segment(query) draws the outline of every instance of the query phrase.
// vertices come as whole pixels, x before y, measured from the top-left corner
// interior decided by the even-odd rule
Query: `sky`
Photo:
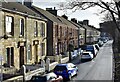
[[[72,18],[76,18],[78,21],[89,20],[89,25],[92,25],[96,27],[97,28],[99,28],[99,23],[103,22],[101,20],[101,16],[96,15],[95,13],[99,11],[98,8],[94,7],[95,8],[91,8],[86,10],[77,10],[77,11],[73,13],[74,12],[70,12],[73,10],[62,11],[64,10],[58,10],[58,12],[57,12],[59,16],[61,16],[65,14],[66,15],[67,15],[69,20]],[[58,9],[60,8],[58,4],[62,3],[60,2],[65,2],[65,0],[43,0],[45,1],[41,0],[35,0],[33,1],[33,5],[34,5],[43,9],[50,8],[54,8],[55,6],[57,10]]]

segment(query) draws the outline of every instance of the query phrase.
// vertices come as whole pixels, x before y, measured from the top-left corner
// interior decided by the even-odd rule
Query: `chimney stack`
[[[75,18],[71,18],[71,21],[75,23],[77,23],[77,19]]]
[[[68,20],[68,18],[65,14],[61,16],[67,20]]]
[[[78,21],[78,24],[82,24],[83,26],[83,21]]]
[[[55,9],[50,8],[46,8],[46,12],[47,11],[56,16],[57,16],[57,11],[55,7],[53,8]]]
[[[24,0],[24,5],[30,8],[32,7],[33,0]]]
[[[89,25],[89,20],[83,20],[83,24],[85,25]]]

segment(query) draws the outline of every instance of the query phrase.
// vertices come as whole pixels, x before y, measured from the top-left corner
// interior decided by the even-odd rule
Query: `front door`
[[[14,66],[14,47],[11,47],[11,66]]]
[[[20,58],[19,56],[20,60],[20,69],[23,64],[24,66],[24,46],[20,46]]]
[[[6,56],[8,66],[11,66],[11,55],[10,51],[11,53],[10,48],[6,48],[7,56],[7,58]]]
[[[34,53],[35,59],[35,63],[38,63],[38,47],[37,46],[39,45],[35,45],[34,48]]]

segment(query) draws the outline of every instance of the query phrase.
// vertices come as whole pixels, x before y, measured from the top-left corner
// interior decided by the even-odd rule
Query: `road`
[[[101,47],[96,57],[97,58],[95,58],[91,61],[86,62],[82,63],[78,60],[80,59],[78,58],[72,61],[75,65],[76,64],[79,70],[78,75],[74,77],[73,76],[72,82],[76,80],[112,80],[112,54],[113,56],[112,47],[112,41],[109,41],[102,46],[104,47]]]

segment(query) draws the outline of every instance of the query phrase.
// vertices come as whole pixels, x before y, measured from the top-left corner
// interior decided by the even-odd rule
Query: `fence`
[[[45,72],[47,70],[48,72],[52,71],[57,64],[59,63],[65,63],[69,61],[69,57],[60,58],[60,62],[53,62],[53,63],[50,63],[50,59],[48,57],[46,61],[46,65],[44,61],[40,64],[41,66],[38,65],[38,66],[36,65],[37,67],[36,67],[33,65],[33,66],[32,65],[30,66],[29,65],[25,66],[24,70],[25,70],[24,75],[25,77],[23,78],[23,75],[21,75],[11,78],[4,81],[3,82],[23,82],[23,79],[25,79],[26,81],[30,80],[32,76],[38,74],[38,73],[45,73]],[[27,70],[29,71],[26,73],[26,68],[28,68]],[[28,69],[31,68],[31,69]],[[38,69],[37,68],[38,67]],[[36,69],[35,68],[36,68]],[[23,70],[22,70],[23,71]]]

